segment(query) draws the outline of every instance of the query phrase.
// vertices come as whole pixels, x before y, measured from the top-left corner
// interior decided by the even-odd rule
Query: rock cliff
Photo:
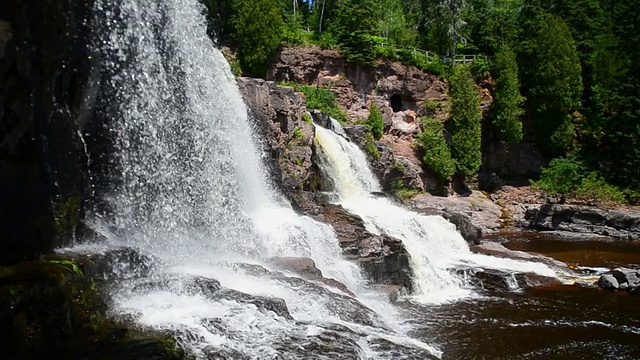
[[[91,60],[87,44],[90,40],[88,28],[92,0],[39,0],[29,1],[8,0],[0,2],[0,175],[0,264],[32,259],[53,248],[73,241],[78,221],[82,216],[82,197],[88,182],[86,167],[87,162],[80,130],[88,115],[87,94],[93,90],[90,82]]]

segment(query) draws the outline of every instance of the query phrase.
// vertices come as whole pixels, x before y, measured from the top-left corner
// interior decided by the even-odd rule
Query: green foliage
[[[373,42],[370,36],[376,24],[377,14],[374,0],[338,0],[335,17],[331,26],[331,32],[336,35],[337,43],[343,54],[348,62],[367,64],[372,63],[374,59],[373,46]]]
[[[427,55],[426,53],[420,50],[406,49],[398,48],[392,45],[376,45],[373,50],[374,52],[375,58],[398,61],[405,65],[411,65],[430,73],[445,77],[448,73],[450,64],[443,63],[441,59],[434,54]]]
[[[292,138],[297,140],[298,139],[302,139],[304,137],[304,133],[303,132],[300,128],[296,127],[293,131],[293,134]]]
[[[534,129],[538,137],[541,148],[551,155],[561,155],[566,153],[573,141],[573,131],[571,123],[571,114],[580,107],[580,102],[582,91],[581,67],[575,43],[567,26],[560,18],[549,14],[543,14],[536,17],[531,26],[535,31],[535,37],[528,41],[523,41],[524,46],[521,50],[519,67],[523,72],[523,85],[526,90],[527,105],[533,118]]]
[[[567,158],[557,158],[552,160],[548,167],[542,169],[542,173],[540,178],[537,182],[533,182],[533,186],[551,194],[558,194],[584,200],[591,202],[604,202],[625,203],[626,199],[624,193],[618,188],[606,182],[598,173],[593,171],[589,172],[581,161],[571,157]]]
[[[491,65],[490,61],[486,60],[482,58],[475,59],[470,65],[470,71],[475,81],[480,81],[489,78],[491,74],[491,69],[492,65]]]
[[[417,189],[411,189],[406,187],[402,179],[397,180],[391,184],[391,188],[394,193],[400,198],[404,200],[408,199],[422,192],[421,190]]]
[[[430,118],[425,121],[423,132],[418,135],[417,140],[424,154],[422,159],[425,166],[443,180],[450,178],[455,172],[455,162],[451,157],[451,153],[446,143],[444,135],[444,127],[441,121],[437,119]]]
[[[585,169],[582,163],[574,159],[566,158],[556,158],[551,161],[548,167],[542,169],[540,179],[536,182],[533,183],[534,186],[548,193],[552,193],[567,194],[577,189],[581,181],[582,175],[585,171]]]
[[[521,117],[524,113],[523,105],[525,98],[520,94],[517,65],[514,52],[505,46],[496,56],[495,64],[496,80],[496,89],[492,112],[493,124],[497,132],[499,138],[510,143],[519,143],[523,137]]]
[[[276,2],[269,0],[235,0],[233,4],[234,17],[232,21],[234,26],[234,30],[238,45],[238,59],[243,69],[248,73],[255,76],[265,76],[270,62],[281,42],[284,31],[284,24],[281,10]]]
[[[372,135],[375,140],[380,140],[383,134],[383,130],[384,126],[382,115],[380,111],[375,103],[373,103],[370,108],[370,113],[365,123]]]
[[[305,123],[312,125],[313,123],[313,121],[311,115],[308,113],[306,112],[302,114],[302,118]]]
[[[53,264],[61,268],[70,273],[74,273],[79,276],[84,276],[81,266],[77,263],[71,260],[44,260],[47,262],[51,264]]]
[[[616,187],[607,183],[606,181],[595,172],[589,172],[582,180],[579,187],[575,192],[575,196],[578,198],[593,201],[599,201],[619,203],[625,203],[626,201],[624,193]]]
[[[452,124],[451,153],[456,165],[457,172],[464,177],[469,178],[475,175],[479,170],[481,163],[481,122],[482,116],[480,106],[480,100],[478,91],[468,68],[461,66],[457,66],[451,79],[451,87],[450,91],[451,103],[451,120]]]
[[[442,110],[443,108],[442,102],[436,100],[426,99],[425,100],[423,104],[423,107],[425,111],[428,115],[433,115]]]
[[[281,86],[289,86],[293,87],[295,91],[304,93],[306,100],[308,109],[316,109],[328,115],[342,123],[348,122],[348,117],[346,113],[338,107],[334,94],[329,90],[321,87],[292,83],[282,83]]]
[[[380,154],[378,149],[375,143],[373,136],[370,131],[367,131],[365,137],[365,150],[370,156],[376,160],[380,159]]]

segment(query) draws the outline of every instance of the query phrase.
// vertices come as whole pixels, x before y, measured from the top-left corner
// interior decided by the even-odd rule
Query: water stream
[[[384,232],[402,240],[410,256],[411,265],[413,269],[416,292],[414,299],[424,303],[437,303],[450,302],[475,295],[462,278],[456,275],[454,270],[461,267],[498,269],[509,272],[531,272],[546,276],[557,276],[556,271],[543,264],[499,258],[471,253],[466,242],[456,230],[455,226],[439,216],[425,216],[410,211],[394,203],[388,199],[377,197],[370,194],[380,190],[380,185],[373,174],[361,149],[347,139],[340,130],[336,132],[316,126],[316,140],[319,145],[323,168],[331,179],[339,196],[339,203],[351,212],[360,216],[364,219],[369,231],[376,233]],[[332,127],[339,129],[340,125],[333,121]]]
[[[441,354],[437,349],[406,336],[407,329],[397,311],[380,295],[370,292],[358,266],[342,258],[338,242],[331,227],[295,213],[289,206],[278,201],[282,196],[269,186],[243,102],[227,62],[208,37],[202,5],[196,0],[121,0],[117,1],[97,0],[94,8],[99,24],[97,48],[103,63],[103,91],[101,100],[110,116],[109,131],[115,141],[110,161],[113,179],[104,201],[109,211],[95,215],[94,226],[108,237],[111,246],[123,245],[139,249],[153,259],[153,272],[149,276],[122,283],[113,293],[116,314],[131,314],[140,324],[177,332],[183,345],[200,357],[216,352],[238,359],[306,358],[330,359],[428,357]],[[326,277],[333,278],[346,285],[350,292],[305,279],[273,266],[269,259],[283,256],[310,257]],[[224,290],[211,295],[217,280]]]

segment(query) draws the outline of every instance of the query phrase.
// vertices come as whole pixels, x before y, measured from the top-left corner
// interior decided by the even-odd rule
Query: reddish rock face
[[[371,103],[376,103],[386,119],[391,119],[392,114],[408,110],[413,111],[414,117],[425,115],[424,104],[425,100],[434,101],[447,101],[448,84],[436,75],[430,74],[412,66],[405,66],[396,62],[379,62],[372,68],[346,63],[336,50],[324,50],[317,47],[305,47],[301,48],[285,47],[276,55],[275,60],[266,78],[277,82],[288,81],[325,86],[335,93],[339,105],[346,110],[353,120],[359,117],[367,117]]]

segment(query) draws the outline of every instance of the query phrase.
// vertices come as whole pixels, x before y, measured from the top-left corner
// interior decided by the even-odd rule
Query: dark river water
[[[640,296],[633,296],[626,293],[574,286],[558,285],[550,287],[529,289],[525,291],[512,293],[486,293],[486,298],[436,306],[428,306],[406,303],[402,306],[411,314],[417,330],[414,335],[431,344],[435,343],[444,352],[443,359],[640,359]],[[500,241],[510,249],[542,253],[562,261],[596,267],[614,267],[620,265],[640,264],[640,243],[621,241],[586,240],[577,242],[537,235],[521,235],[504,236]]]

